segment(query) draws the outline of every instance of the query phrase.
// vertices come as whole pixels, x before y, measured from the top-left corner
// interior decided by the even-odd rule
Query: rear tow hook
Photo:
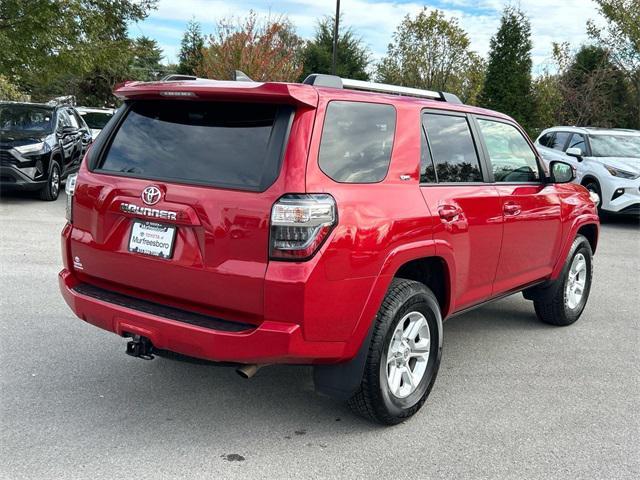
[[[126,354],[146,360],[154,360],[153,349],[153,345],[151,341],[147,338],[139,335],[134,335],[132,340],[127,343]]]

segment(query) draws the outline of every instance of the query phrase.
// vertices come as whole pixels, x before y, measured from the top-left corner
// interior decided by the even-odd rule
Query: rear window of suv
[[[201,184],[243,190],[263,191],[273,183],[278,175],[292,111],[292,107],[263,104],[216,102],[168,101],[139,101],[130,105],[125,117],[98,166],[99,171],[147,179],[173,181],[180,183]]]

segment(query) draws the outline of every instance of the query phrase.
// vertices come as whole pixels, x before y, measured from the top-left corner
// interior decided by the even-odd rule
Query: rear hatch
[[[288,166],[305,164],[310,129],[299,123],[309,120],[302,112],[313,110],[313,106],[283,94],[256,98],[260,83],[248,96],[239,91],[216,98],[214,89],[196,94],[194,98],[177,99],[155,93],[133,94],[103,133],[86,159],[79,176],[73,202],[73,227],[70,252],[76,274],[85,282],[154,301],[244,321],[259,322],[263,311],[263,286],[269,252],[269,218],[272,205],[285,192],[304,188],[304,174],[295,184],[285,172]]]

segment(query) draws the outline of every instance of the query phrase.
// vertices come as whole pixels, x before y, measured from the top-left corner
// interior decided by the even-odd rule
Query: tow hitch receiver
[[[150,360],[154,359],[153,350],[153,345],[151,341],[147,338],[139,335],[134,335],[132,340],[127,343],[126,354],[135,357],[141,358],[145,360]]]

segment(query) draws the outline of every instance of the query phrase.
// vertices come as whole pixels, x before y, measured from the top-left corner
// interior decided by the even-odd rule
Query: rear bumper
[[[270,321],[265,321],[255,328],[233,332],[203,327],[171,319],[80,293],[75,289],[80,283],[70,270],[64,269],[59,274],[59,286],[65,301],[78,317],[85,321],[103,329],[121,335],[139,335],[149,338],[156,348],[171,351],[193,357],[214,361],[267,364],[273,363],[308,364],[333,363],[345,359],[345,342],[313,342],[304,339],[300,325],[289,323]]]

